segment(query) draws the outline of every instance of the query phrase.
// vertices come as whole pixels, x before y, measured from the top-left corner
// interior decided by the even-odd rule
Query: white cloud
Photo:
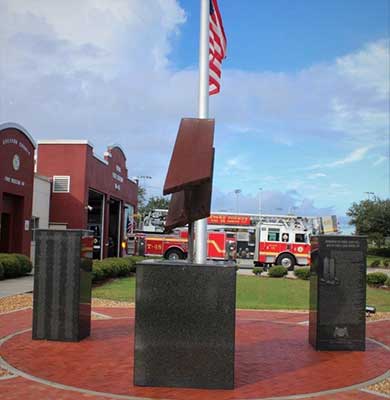
[[[80,0],[58,1],[4,0],[0,3],[2,19],[0,26],[0,121],[14,121],[26,126],[35,138],[86,138],[95,143],[97,152],[102,153],[110,142],[119,142],[128,153],[128,168],[131,175],[153,175],[153,186],[162,186],[180,118],[197,114],[197,71],[191,68],[179,70],[172,64],[171,51],[187,17],[178,0]],[[210,101],[210,115],[217,117],[217,131],[227,132],[217,149],[215,179],[217,186],[219,177],[229,176],[232,188],[239,187],[249,179],[258,182],[259,169],[265,177],[276,174],[262,162],[262,149],[258,143],[265,140],[289,147],[301,143],[308,146],[319,138],[334,143],[349,154],[342,158],[324,164],[322,158],[314,169],[325,167],[342,167],[366,157],[370,145],[381,146],[389,129],[388,116],[389,88],[387,43],[379,40],[327,64],[315,65],[294,73],[280,73],[223,69],[222,93]],[[258,158],[243,153],[244,146],[224,152],[230,157],[221,157],[221,150],[230,147],[229,136],[236,134],[259,146]],[[298,178],[290,184],[304,192],[308,188]],[[287,172],[293,170],[297,159],[284,159]],[[280,176],[270,177],[270,182],[281,181]],[[299,163],[305,169],[303,156]],[[240,157],[231,156],[239,151]],[[234,164],[223,163],[225,159]]]
[[[375,166],[377,166],[383,163],[387,160],[388,160],[388,157],[383,156],[379,156],[373,163],[372,165]]]
[[[307,179],[316,179],[325,177],[328,176],[324,173],[318,172],[320,173],[316,173],[310,174],[307,176]]]
[[[286,136],[279,135],[275,135],[274,140],[275,143],[285,145],[285,146],[292,147],[293,145],[293,141],[290,137]]]
[[[321,168],[331,168],[338,167],[355,162],[362,160],[367,153],[372,147],[373,146],[366,146],[364,147],[358,148],[354,150],[350,153],[344,157],[338,160],[333,161],[328,163],[320,164],[315,164],[308,167],[306,168],[310,170]]]
[[[343,165],[351,163],[362,160],[368,151],[372,146],[365,146],[367,147],[363,147],[356,149],[349,154],[345,157],[339,160],[337,160],[328,164],[325,165],[329,167],[334,167]]]
[[[380,99],[388,98],[389,92],[389,85],[384,84],[389,81],[389,43],[387,39],[367,44],[363,49],[349,55],[347,55],[336,60],[336,65],[340,74],[348,79],[353,85],[363,89],[373,89],[376,96]]]
[[[314,200],[306,197],[301,198],[297,192],[293,190],[283,192],[275,190],[273,191],[262,191],[262,213],[267,214],[287,214],[293,210],[298,215],[312,216],[319,215],[330,215],[335,213],[334,207],[327,207],[319,208],[315,206]],[[238,207],[240,212],[251,213],[258,213],[259,207],[259,201],[258,194],[254,195],[243,192],[239,194],[237,205],[237,196],[234,191],[224,192],[217,189],[213,191],[213,202],[212,207],[213,211],[217,211],[236,212]]]

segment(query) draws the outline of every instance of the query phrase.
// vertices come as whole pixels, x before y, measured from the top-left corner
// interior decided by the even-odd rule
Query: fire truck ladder
[[[306,217],[290,216],[266,215],[262,215],[260,218],[260,224],[272,224],[284,226],[287,229],[299,229],[303,231],[312,231],[312,224],[311,219]]]

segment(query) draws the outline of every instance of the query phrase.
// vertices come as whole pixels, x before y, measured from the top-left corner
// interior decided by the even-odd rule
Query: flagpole
[[[198,114],[198,118],[205,119],[209,118],[209,37],[210,0],[200,0],[201,5],[200,22],[199,68],[199,91]],[[195,240],[195,263],[200,264],[205,263],[207,258],[207,219],[202,219],[195,222],[196,235]]]

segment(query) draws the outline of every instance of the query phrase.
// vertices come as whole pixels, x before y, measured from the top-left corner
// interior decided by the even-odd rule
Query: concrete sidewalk
[[[32,274],[25,276],[13,279],[8,279],[0,281],[0,298],[14,295],[21,294],[28,292],[32,292],[33,288],[33,281],[34,279]]]

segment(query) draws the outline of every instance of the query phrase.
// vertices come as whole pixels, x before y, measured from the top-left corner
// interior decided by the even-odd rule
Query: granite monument
[[[234,266],[201,265],[188,263],[184,261],[165,261],[152,260],[137,264],[136,310],[135,319],[135,347],[134,384],[142,386],[158,386],[218,389],[232,389],[234,385],[235,314],[236,271]]]
[[[311,261],[310,294],[309,342],[317,350],[365,350],[365,319],[366,297],[366,262],[367,242],[365,237],[357,236],[327,235],[320,235],[311,237]]]
[[[92,259],[93,238],[90,231],[76,230],[35,230],[35,237],[36,247],[34,281],[33,312],[33,328],[32,335],[33,339],[43,339],[61,341],[78,341],[90,335],[91,305]]]

